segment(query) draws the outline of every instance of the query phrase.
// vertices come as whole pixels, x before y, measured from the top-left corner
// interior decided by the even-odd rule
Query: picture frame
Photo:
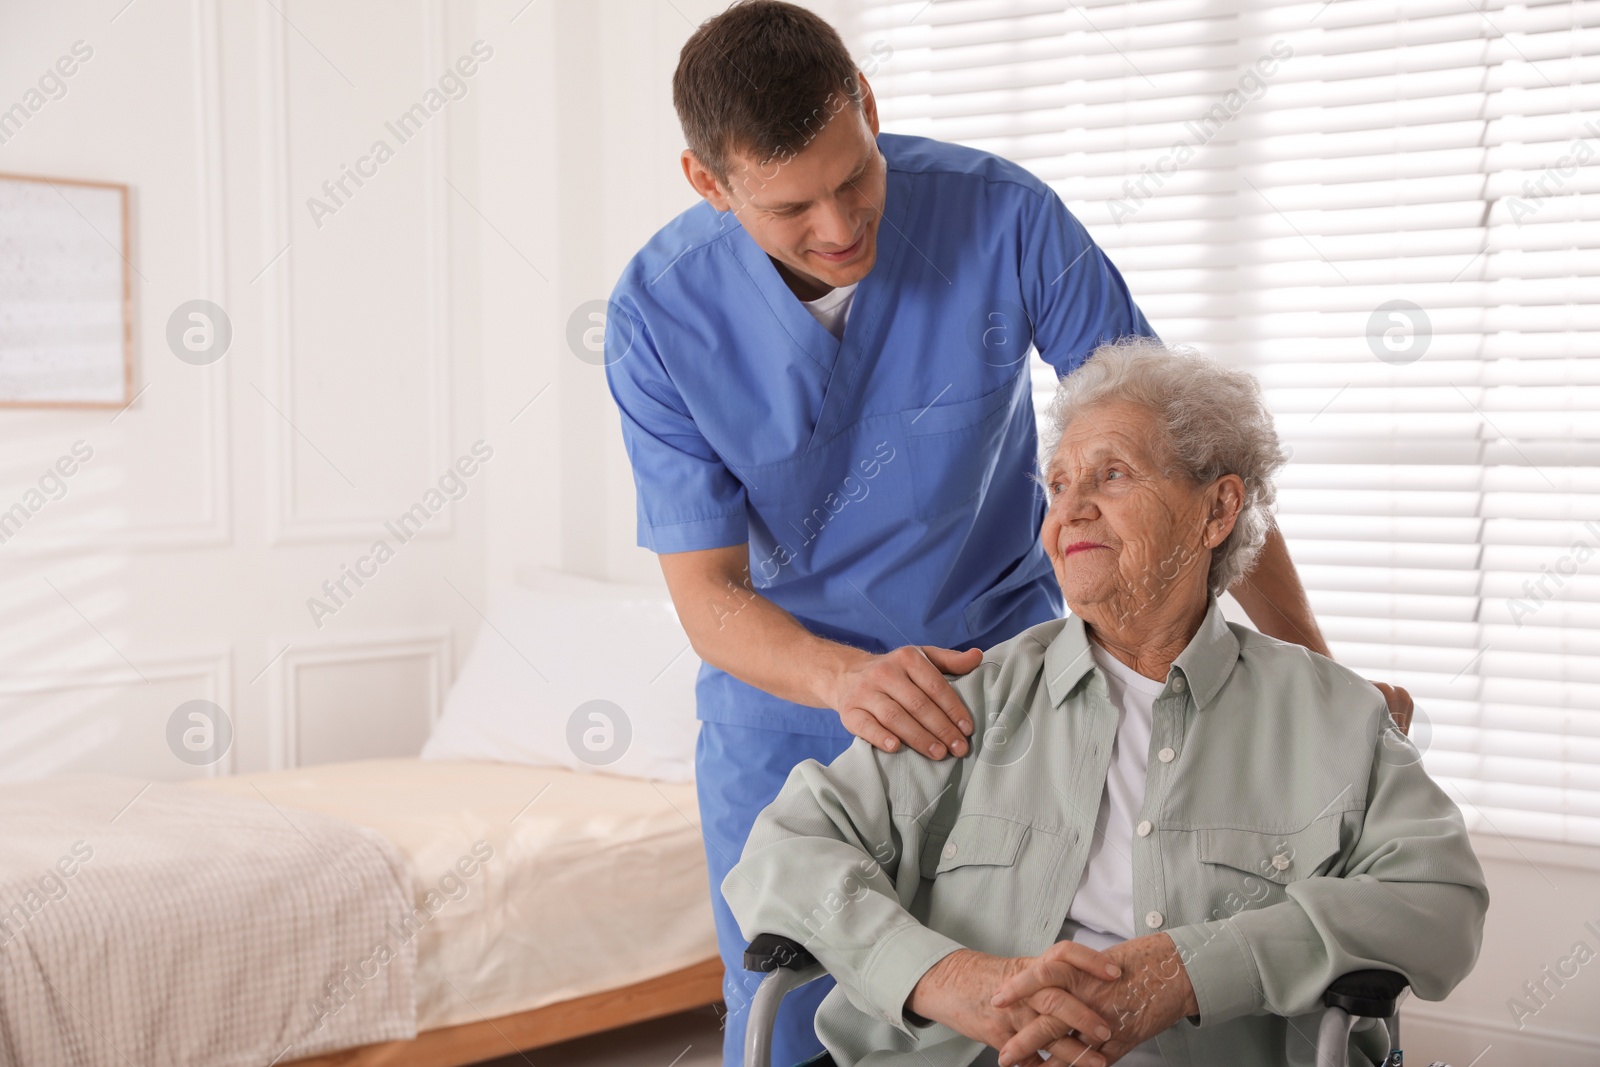
[[[132,298],[128,185],[118,183],[0,173],[0,408],[123,408],[132,400]]]

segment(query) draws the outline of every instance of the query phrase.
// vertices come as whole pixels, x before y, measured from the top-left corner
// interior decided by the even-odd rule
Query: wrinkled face
[[[1208,536],[1220,541],[1217,522],[1207,523],[1214,495],[1179,472],[1164,473],[1169,461],[1157,417],[1147,407],[1127,401],[1109,400],[1093,405],[1070,422],[1044,473],[1049,503],[1040,536],[1070,610],[1100,625],[1128,625],[1138,613],[1175,595],[1186,604],[1203,597],[1211,557]]]
[[[886,188],[886,163],[875,141],[879,126],[872,93],[862,77],[864,98],[859,110],[838,93],[820,110],[817,123],[798,136],[791,152],[763,161],[737,151],[730,162],[727,185],[717,181],[689,150],[684,153],[683,165],[691,184],[719,211],[731,210],[756,243],[787,270],[787,280],[802,299],[814,299],[830,289],[859,282],[871,269],[876,259],[876,240]]]

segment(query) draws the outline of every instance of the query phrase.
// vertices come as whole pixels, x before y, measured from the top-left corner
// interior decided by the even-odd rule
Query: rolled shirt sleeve
[[[657,339],[636,307],[625,299],[614,296],[609,306],[604,340],[607,383],[620,412],[623,438],[635,480],[637,507],[637,544],[659,554],[739,545],[749,539],[746,489],[703,435],[661,359]]]
[[[775,800],[758,815],[740,860],[720,887],[746,939],[762,933],[782,934],[806,946],[825,966],[858,1009],[890,1024],[913,1041],[929,1026],[906,1018],[905,1003],[921,977],[943,957],[964,945],[920,923],[907,909],[919,883],[923,834],[916,817],[944,788],[932,784],[953,774],[958,760],[930,761],[910,752],[883,754],[860,737],[827,767],[809,759],[795,766]],[[970,687],[958,685],[970,708]]]
[[[1220,919],[1170,929],[1200,1006],[1198,1025],[1203,1027],[1262,1012],[1290,1016],[1321,1010],[1323,991],[1344,973],[1371,968],[1401,971],[1420,1000],[1440,1000],[1469,973],[1478,955],[1488,900],[1487,886],[1459,810],[1414,758],[1384,746],[1382,731],[1387,728],[1387,707],[1377,709],[1383,723],[1368,730],[1376,737],[1365,813],[1351,812],[1345,818],[1357,821],[1358,834],[1338,876],[1306,878],[1286,885],[1287,900]]]

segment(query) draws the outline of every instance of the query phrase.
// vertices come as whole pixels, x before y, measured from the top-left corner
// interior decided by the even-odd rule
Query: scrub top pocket
[[[1019,397],[1026,404],[1030,399],[1027,389],[1018,389],[1018,381],[1027,381],[1024,373],[985,394],[968,400],[932,405],[902,413],[913,484],[915,518],[928,521],[971,506],[987,488],[994,474]]]

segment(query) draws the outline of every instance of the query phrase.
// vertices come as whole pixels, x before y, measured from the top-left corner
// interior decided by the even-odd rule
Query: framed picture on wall
[[[131,268],[129,259],[128,186],[121,184],[0,174],[0,407],[123,407],[131,400],[132,373]]]

